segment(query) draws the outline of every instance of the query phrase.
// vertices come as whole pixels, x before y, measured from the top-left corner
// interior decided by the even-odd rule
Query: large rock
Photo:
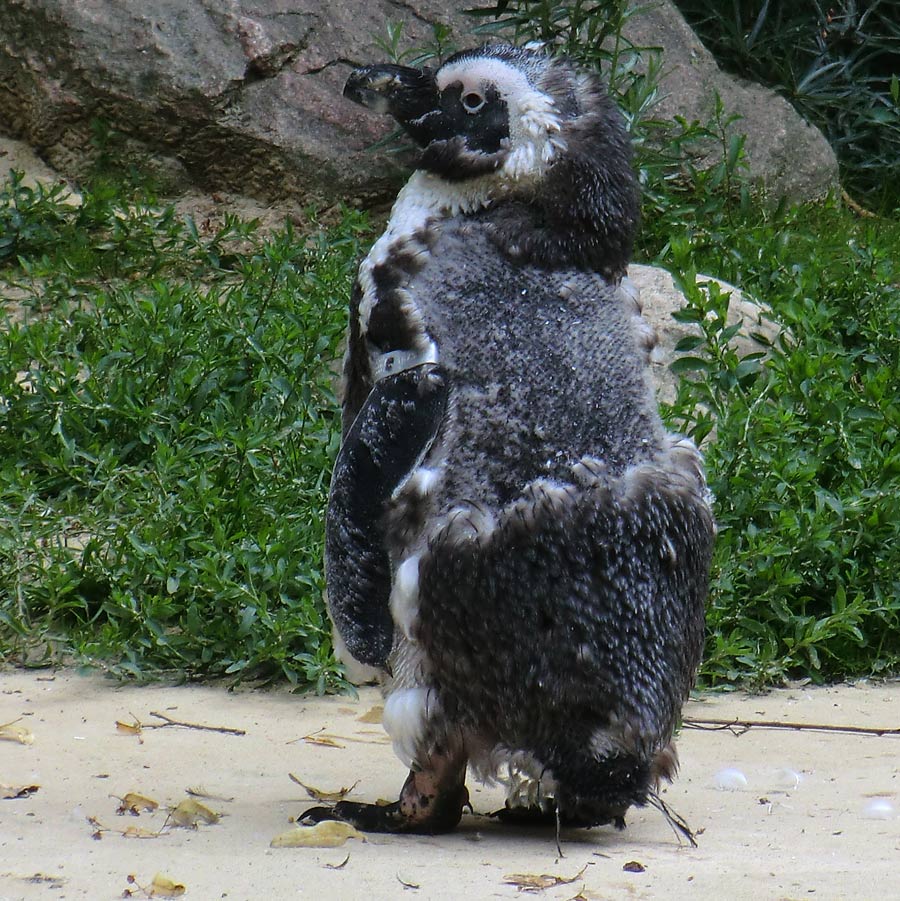
[[[646,4],[640,13],[630,17],[625,28],[626,37],[636,46],[644,48],[661,47],[663,52],[663,73],[660,85],[660,98],[654,113],[656,118],[671,119],[679,115],[688,121],[711,122],[715,114],[717,95],[722,99],[725,116],[738,115],[739,119],[726,126],[726,135],[746,134],[744,149],[751,179],[777,197],[785,196],[793,200],[819,199],[838,186],[838,166],[835,153],[822,133],[804,120],[786,100],[765,87],[738,79],[720,70],[712,55],[699,40],[673,3]],[[711,144],[704,149],[709,162],[721,157],[721,147]]]
[[[658,400],[672,404],[676,398],[680,375],[672,372],[671,366],[681,355],[674,349],[682,338],[703,335],[698,324],[677,321],[672,315],[686,307],[686,298],[676,285],[672,274],[662,268],[632,263],[628,270],[629,278],[639,290],[644,319],[654,328],[658,341],[651,357],[651,369]],[[698,275],[697,280],[700,285],[714,281],[722,293],[729,297],[726,321],[729,326],[742,323],[730,343],[739,358],[761,352],[767,355],[769,346],[775,345],[783,330],[769,308],[746,296],[735,286],[706,275]]]
[[[191,185],[243,193],[270,201],[287,200],[326,206],[339,199],[361,204],[391,196],[404,172],[389,152],[368,150],[390,128],[383,119],[341,99],[342,85],[353,64],[385,58],[375,39],[385,34],[385,21],[403,21],[405,40],[416,46],[429,42],[434,22],[452,26],[462,46],[474,43],[471,18],[447,12],[442,0],[351,0],[325,5],[315,0],[0,0],[0,131],[29,142],[44,159],[73,179],[85,176],[101,151],[150,166],[170,189]],[[823,164],[823,138],[771,92],[739,84],[719,71],[678,13],[667,2],[630,20],[629,35],[638,44],[665,48],[664,113],[704,119],[711,108],[713,90],[719,90],[729,108],[744,115],[752,171],[778,191],[801,197],[820,194],[835,181],[833,159]],[[113,145],[96,141],[98,119],[120,134]],[[800,172],[799,183],[786,177]]]
[[[394,189],[399,167],[387,154],[371,154],[365,149],[384,133],[384,122],[341,98],[342,85],[354,64],[385,56],[374,44],[390,19],[403,18],[406,38],[413,43],[427,43],[433,22],[471,28],[470,20],[447,15],[440,0],[418,0],[398,6],[388,0],[325,4],[312,0],[43,0],[3,0],[0,16],[0,130],[25,139],[53,166],[76,179],[86,174],[99,153],[92,121],[101,120],[126,138],[125,147],[112,146],[115,153],[151,163],[164,180],[177,189],[191,183],[277,200],[291,198],[318,205],[349,197],[363,201]]]

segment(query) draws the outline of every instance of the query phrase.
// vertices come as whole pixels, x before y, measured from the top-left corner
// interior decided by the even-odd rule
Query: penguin
[[[498,44],[460,52],[435,69],[375,64],[354,70],[345,85],[346,98],[395,119],[416,146],[415,170],[397,197],[385,230],[361,264],[351,299],[343,373],[342,432],[326,513],[325,574],[337,656],[351,669],[378,678],[385,697],[383,724],[408,775],[396,802],[384,806],[346,801],[308,811],[304,821],[345,820],[366,831],[434,834],[453,830],[468,803],[467,775],[508,789],[501,820],[581,827],[624,826],[627,809],[653,803],[689,838],[688,826],[664,806],[656,787],[678,769],[673,736],[701,658],[714,521],[700,453],[689,439],[665,431],[657,409],[648,363],[654,339],[626,273],[639,217],[638,191],[624,119],[595,77],[538,47]]]

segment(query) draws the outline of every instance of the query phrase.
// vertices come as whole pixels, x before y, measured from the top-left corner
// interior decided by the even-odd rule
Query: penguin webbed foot
[[[400,793],[399,801],[388,804],[371,804],[341,800],[332,807],[321,806],[308,809],[301,816],[299,821],[312,824],[332,820],[345,822],[364,832],[378,833],[437,834],[450,832],[458,825],[465,807],[471,808],[465,782],[465,762],[432,759],[428,768],[411,771]]]
[[[324,806],[309,808],[298,818],[301,823],[313,825],[328,821],[345,822],[364,832],[377,833],[395,833],[408,832],[408,822],[401,814],[399,801],[384,805],[344,801],[340,801],[330,807]]]

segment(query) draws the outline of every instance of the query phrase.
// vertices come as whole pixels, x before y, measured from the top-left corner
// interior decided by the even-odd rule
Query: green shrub
[[[676,368],[687,375],[668,417],[673,426],[702,439],[715,427],[715,439],[707,447],[707,465],[719,526],[708,620],[709,638],[703,673],[710,683],[750,682],[760,686],[795,676],[822,680],[896,671],[900,660],[900,412],[900,223],[861,221],[835,203],[773,211],[749,202],[721,197],[718,210],[706,192],[704,216],[684,216],[684,206],[658,210],[645,228],[643,249],[673,271],[689,302],[678,318],[698,324],[704,336],[684,339]],[[697,272],[712,273],[766,303],[785,330],[774,346],[740,358],[729,342],[739,326],[727,326],[728,295],[713,285],[706,291],[696,285]]]
[[[348,214],[338,228],[304,238],[287,227],[267,237],[236,218],[201,233],[193,222],[99,182],[74,209],[56,191],[28,190],[16,179],[0,191],[0,283],[16,303],[0,339],[0,490],[6,514],[0,525],[0,654],[10,660],[85,659],[134,676],[174,669],[188,674],[280,677],[325,689],[336,677],[322,604],[321,543],[327,480],[337,443],[332,371],[363,223]],[[652,121],[658,62],[637,66],[641,49],[609,42],[587,13],[625,14],[622,3],[566,4],[509,0],[496,6],[521,38],[548,37],[611,72],[637,145],[645,215],[636,257],[671,268],[689,298],[681,318],[698,324],[700,334],[681,343],[679,398],[664,414],[672,426],[703,440],[716,430],[706,458],[720,529],[713,569],[705,682],[765,685],[791,677],[831,678],[896,671],[900,662],[900,418],[900,223],[856,217],[835,203],[777,210],[752,196],[741,176],[741,141],[724,137],[724,110],[705,128]],[[785,331],[775,345],[740,358],[730,344],[726,294],[696,288],[696,272],[715,274],[769,305]],[[705,172],[691,167],[689,149],[696,136],[721,140],[722,162]],[[450,46],[447,34],[439,34],[436,54]]]
[[[36,640],[46,641],[45,651],[106,660],[116,671],[134,673],[176,669],[191,674],[276,675],[322,687],[335,675],[322,603],[321,545],[325,495],[336,442],[332,367],[344,325],[344,310],[358,251],[359,220],[348,215],[338,229],[304,238],[287,226],[267,237],[232,217],[206,235],[168,209],[124,203],[107,189],[86,193],[81,209],[62,207],[53,192],[31,191],[15,180],[0,193],[0,221],[17,221],[1,279],[17,282],[21,311],[0,332],[0,490],[6,515],[0,524],[0,646],[6,656],[36,651]]]

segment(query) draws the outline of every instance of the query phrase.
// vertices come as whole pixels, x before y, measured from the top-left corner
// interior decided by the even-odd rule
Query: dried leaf
[[[223,802],[233,802],[235,797],[226,797],[213,794],[206,792],[203,788],[197,787],[188,787],[185,792],[190,796]]]
[[[124,837],[131,838],[149,839],[150,838],[160,838],[161,832],[136,826],[130,826],[121,831],[121,833]]]
[[[546,874],[541,875],[527,874],[507,874],[504,878],[504,883],[515,885],[521,891],[537,892],[560,884],[556,877]]]
[[[91,837],[95,840],[101,840],[104,832],[113,832],[128,838],[160,838],[161,832],[134,826],[130,826],[123,829],[107,827],[95,817],[88,816],[87,821],[95,829]]]
[[[638,861],[630,861],[623,865],[623,870],[628,872],[639,873],[644,872],[646,868],[643,864]]]
[[[170,809],[169,820],[177,826],[188,828],[196,828],[200,822],[211,825],[219,822],[221,814],[215,812],[198,801],[189,798],[181,802],[174,808]]]
[[[337,821],[324,821],[312,827],[300,827],[289,830],[277,836],[271,841],[270,846],[274,848],[297,847],[330,848],[342,846],[348,839],[354,838],[365,842],[365,837],[350,824]]]
[[[519,891],[534,893],[540,892],[553,887],[570,884],[581,878],[587,867],[587,863],[580,871],[570,878],[563,877],[550,874],[509,874],[504,877],[504,883],[516,885]]]
[[[342,869],[348,864],[350,857],[349,852],[342,862],[337,864],[324,863],[325,868],[336,870]]]
[[[94,828],[91,838],[96,841],[102,840],[102,835],[106,828],[94,817],[87,816],[86,819],[89,824]]]
[[[302,737],[301,740],[308,743],[331,748],[344,749],[345,746],[339,743],[334,737],[319,733],[312,733]]]
[[[116,719],[115,724],[117,731],[133,735],[140,735],[142,732],[143,724],[135,717],[131,723]]]
[[[19,719],[0,725],[0,740],[12,741],[27,745],[33,744],[34,740],[34,734],[27,728],[18,724]]]
[[[172,880],[158,872],[154,877],[149,889],[149,893],[151,897],[173,898],[179,897],[185,893],[186,889],[184,884]]]
[[[358,717],[359,722],[370,724],[381,724],[383,720],[383,716],[384,710],[383,705],[376,705],[364,714]]]
[[[25,798],[38,791],[40,786],[36,784],[17,786],[0,783],[0,799],[18,799]]]
[[[420,884],[409,882],[405,880],[397,873],[397,879],[403,887],[408,889],[417,890],[421,888]]]
[[[306,784],[293,774],[289,773],[289,778],[295,783],[301,786],[313,800],[330,802],[334,802],[342,800],[359,784],[359,779],[348,787],[343,787],[339,790],[330,792],[318,789]]]
[[[136,792],[128,792],[124,797],[120,798],[120,804],[116,811],[117,815],[123,815],[129,813],[135,816],[139,815],[143,811],[153,812],[159,808],[159,803],[153,799],[142,795]]]

